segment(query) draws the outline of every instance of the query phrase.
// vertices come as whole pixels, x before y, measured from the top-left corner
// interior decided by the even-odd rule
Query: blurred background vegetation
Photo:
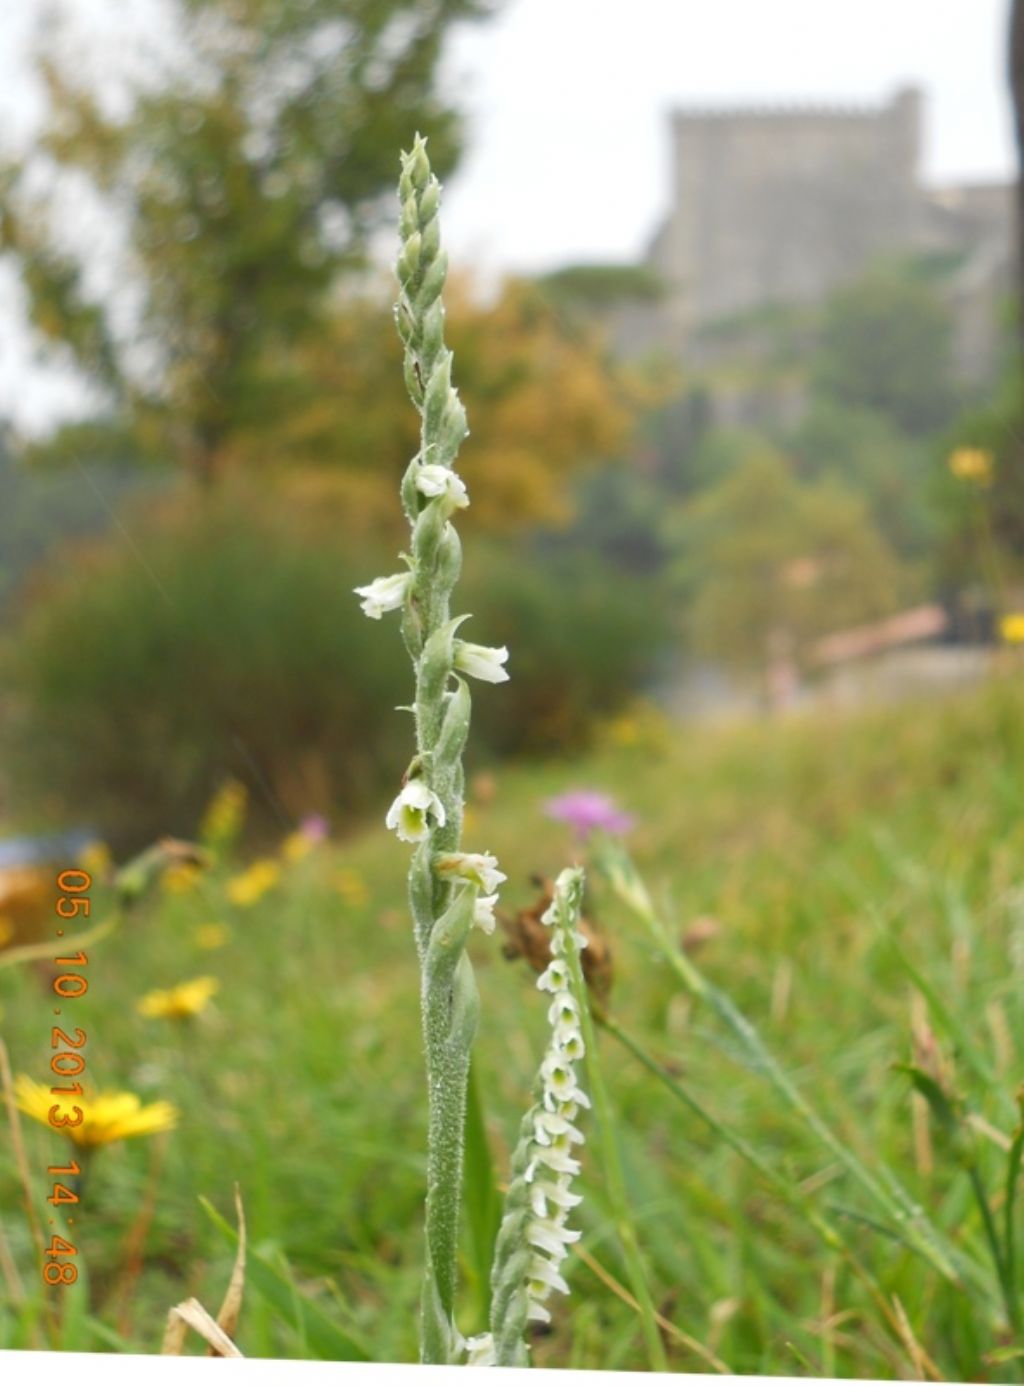
[[[416,417],[405,398],[380,246],[392,220],[396,151],[422,128],[442,176],[456,168],[466,137],[458,110],[437,85],[446,30],[491,11],[478,0],[373,0],[340,8],[333,0],[175,0],[167,43],[141,53],[118,90],[90,88],[60,40],[59,10],[37,58],[47,115],[28,158],[1,171],[0,233],[7,262],[18,268],[37,345],[80,381],[89,404],[75,420],[24,438],[7,429],[0,458],[4,814],[28,826],[87,818],[117,846],[137,846],[157,829],[183,831],[225,775],[240,776],[265,804],[265,823],[315,809],[352,824],[396,773],[388,710],[402,699],[402,661],[361,622],[350,588],[366,573],[386,569],[400,534],[395,485],[416,444]],[[954,370],[952,321],[941,256],[882,260],[814,306],[766,308],[718,326],[714,364],[683,368],[663,352],[625,359],[611,340],[616,308],[659,299],[659,277],[645,266],[581,266],[484,290],[461,272],[449,289],[450,336],[473,431],[460,464],[470,489],[468,603],[491,639],[515,647],[515,679],[499,713],[483,709],[480,758],[587,745],[595,722],[644,693],[672,701],[694,672],[771,707],[820,674],[820,641],[930,601],[967,601],[982,639],[1011,598],[1024,513],[1017,468],[1003,464],[1019,394],[1008,334],[991,378],[967,386]],[[804,405],[790,417],[728,422],[708,402],[733,388],[745,398],[796,390]],[[958,446],[985,450],[991,471],[975,479],[952,476],[947,461]]]
[[[77,382],[82,409],[46,432],[0,432],[0,821],[7,833],[89,828],[99,920],[114,910],[112,864],[169,833],[205,843],[206,871],[168,870],[133,908],[131,946],[96,948],[105,981],[81,1005],[97,1036],[89,1076],[176,1102],[182,1129],[167,1145],[115,1144],[98,1162],[80,1297],[65,1300],[62,1346],[152,1351],[169,1305],[193,1290],[215,1304],[233,1252],[195,1203],[241,1179],[253,1236],[243,1338],[250,1353],[408,1359],[414,1351],[422,1182],[419,1047],[401,861],[380,822],[408,755],[409,665],[395,632],[364,619],[351,589],[392,568],[404,535],[396,487],[419,441],[391,314],[397,153],[422,129],[442,177],[458,169],[468,135],[439,65],[453,25],[486,22],[501,6],[479,0],[166,0],[167,33],[135,54],[116,84],[90,84],[53,7],[35,61],[46,95],[44,123],[27,156],[0,169],[0,249],[22,288],[35,350]],[[458,464],[470,490],[462,586],[471,636],[511,648],[509,684],[476,698],[468,768],[470,845],[497,850],[509,877],[504,922],[537,906],[532,882],[581,849],[542,818],[541,801],[575,781],[607,788],[638,820],[633,846],[682,951],[697,953],[749,1011],[850,1150],[894,1170],[947,1238],[977,1258],[984,1230],[943,1133],[892,1066],[910,1053],[961,1088],[987,1144],[980,1162],[992,1187],[1011,1139],[1024,995],[1020,649],[1024,639],[1024,404],[1012,281],[1006,279],[987,370],[967,377],[957,366],[959,261],[911,249],[876,259],[813,303],[767,303],[708,325],[701,358],[621,351],[621,321],[664,304],[666,285],[650,265],[578,265],[485,285],[457,266],[446,296],[456,378],[472,427]],[[788,1119],[716,1021],[685,995],[606,889],[595,888],[587,912],[612,943],[614,1013],[691,1091],[839,1224],[878,1279],[883,1306],[746,1163],[617,1049],[613,1093],[646,1266],[674,1368],[1014,1380],[1021,1358],[1000,1317],[924,1267],[897,1227],[879,1229],[831,1154]],[[539,1365],[645,1366],[600,1163],[588,1147],[573,1300],[533,1352]],[[478,1048],[482,1125],[503,1169],[540,1036],[531,978],[475,940],[491,1033]],[[17,1067],[36,1062],[47,963],[9,967],[12,950],[40,942],[52,904],[49,875],[18,872],[0,910],[0,1015]],[[979,689],[951,698],[937,662],[899,692],[907,706],[843,709],[845,672],[917,646],[966,659]],[[39,1346],[43,1311],[30,1294],[16,1313],[0,1298],[0,1344]],[[166,988],[201,970],[221,984],[191,1013],[166,1010]],[[13,1159],[0,1151],[0,1208],[20,1197]],[[17,1265],[35,1264],[26,1225],[8,1228]],[[487,1285],[470,1268],[466,1292],[480,1329]],[[709,726],[722,710],[755,725]]]

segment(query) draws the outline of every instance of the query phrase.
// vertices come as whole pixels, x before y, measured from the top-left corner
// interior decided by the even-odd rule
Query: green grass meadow
[[[976,1177],[997,1228],[1016,1187],[1006,1174],[1024,1029],[1024,689],[1013,667],[982,689],[916,706],[724,728],[676,727],[643,710],[612,725],[587,759],[471,771],[466,847],[495,852],[509,876],[500,907],[509,915],[537,899],[531,876],[554,876],[576,850],[566,828],[543,817],[543,800],[578,785],[607,791],[638,820],[628,842],[670,936],[753,1022],[783,1068],[848,1150],[884,1185],[892,1174],[955,1263],[945,1278],[915,1250],[906,1226],[883,1215],[845,1163],[789,1108],[713,1009],[687,996],[657,945],[595,872],[585,912],[611,948],[614,971],[608,1013],[678,1084],[775,1172],[769,1179],[605,1030],[597,1057],[610,1098],[644,1269],[674,1371],[1012,1381],[1020,1375],[959,1130],[947,1131],[897,1067],[926,1052],[971,1113]],[[96,1085],[174,1102],[181,1114],[175,1131],[98,1150],[72,1228],[81,1272],[76,1286],[43,1292],[6,1115],[0,1116],[0,1221],[15,1274],[0,1292],[0,1347],[158,1352],[168,1308],[193,1294],[214,1314],[231,1277],[236,1182],[248,1220],[249,1262],[237,1342],[245,1355],[416,1360],[425,1130],[417,965],[404,898],[407,849],[383,829],[384,803],[362,832],[283,864],[279,882],[252,905],[231,904],[226,887],[248,864],[237,851],[183,893],[154,889],[113,934],[89,949],[89,994],[63,1008],[87,1033],[88,1078]],[[460,1329],[468,1335],[486,1326],[488,1255],[497,1196],[544,1041],[546,1005],[525,962],[503,957],[501,933],[471,940],[482,1000],[470,1141]],[[565,1264],[572,1296],[554,1300],[552,1330],[532,1340],[538,1366],[645,1370],[651,1363],[610,1201],[602,1148],[589,1113],[577,1221],[585,1235]],[[53,998],[46,966],[0,967],[0,1028],[15,1072],[47,1081]],[[221,983],[212,1005],[190,1022],[144,1018],[135,1008],[142,995],[208,973]],[[35,1212],[47,1226],[47,1167],[69,1152],[59,1135],[22,1118]],[[800,1202],[840,1231],[844,1249],[826,1247]],[[111,892],[95,888],[92,920],[102,920]]]

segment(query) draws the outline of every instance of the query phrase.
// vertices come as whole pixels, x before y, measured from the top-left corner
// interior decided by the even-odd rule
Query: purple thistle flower
[[[327,838],[329,831],[329,826],[325,816],[318,814],[312,814],[304,818],[299,825],[298,830],[302,837],[314,844],[322,842]]]
[[[634,818],[618,808],[610,797],[600,792],[588,790],[574,790],[545,803],[544,810],[548,817],[568,823],[578,838],[584,842],[594,831],[603,831],[612,834],[626,833],[634,824]]]

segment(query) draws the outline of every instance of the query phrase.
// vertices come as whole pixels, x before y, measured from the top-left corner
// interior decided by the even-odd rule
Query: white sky
[[[875,103],[910,81],[927,90],[925,175],[940,181],[1008,177],[1014,165],[1005,78],[1004,42],[1010,0],[504,0],[500,17],[459,34],[449,52],[455,88],[471,118],[469,152],[446,197],[446,242],[461,260],[520,269],[548,268],[570,260],[627,259],[639,255],[665,204],[668,180],[667,112],[675,105],[812,100]]]
[[[459,30],[448,45],[446,88],[468,114],[468,156],[445,192],[445,242],[461,266],[486,271],[547,269],[572,261],[628,260],[640,254],[665,207],[668,185],[668,113],[675,105],[813,101],[879,103],[899,86],[913,81],[927,90],[925,175],[933,181],[1010,177],[1014,160],[1004,76],[1004,42],[1009,0],[501,0],[498,18]],[[72,405],[66,383],[38,371],[23,332],[0,332],[0,413],[37,428]],[[37,96],[23,79],[25,40],[42,0],[0,0],[0,124],[6,137],[32,126]],[[155,39],[149,19],[155,0],[72,0],[71,11],[90,33],[79,60],[97,59],[128,25]],[[0,276],[0,313],[10,325],[20,315],[12,282]]]

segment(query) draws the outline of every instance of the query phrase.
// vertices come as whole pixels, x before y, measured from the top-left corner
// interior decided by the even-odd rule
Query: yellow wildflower
[[[295,831],[287,836],[282,842],[281,855],[287,861],[292,863],[300,861],[310,854],[313,848],[313,843],[302,831]]]
[[[166,893],[176,895],[183,895],[191,892],[195,887],[202,873],[201,867],[193,862],[184,861],[173,863],[164,870],[161,877],[161,885]]]
[[[194,943],[198,948],[209,951],[220,948],[226,944],[230,936],[227,928],[222,924],[214,922],[197,926],[193,934]]]
[[[1005,614],[1001,619],[999,625],[1000,635],[1003,642],[1009,644],[1024,644],[1024,611]]]
[[[104,878],[108,875],[113,864],[113,858],[109,847],[103,842],[99,840],[91,843],[79,854],[78,865],[92,877]]]
[[[960,480],[976,482],[981,486],[991,483],[994,459],[991,451],[977,447],[962,447],[957,449],[950,455],[948,465],[952,474]]]
[[[124,1139],[171,1129],[177,1124],[178,1111],[170,1102],[160,1101],[144,1106],[137,1094],[126,1092],[104,1092],[58,1097],[51,1093],[50,1087],[36,1082],[25,1075],[18,1075],[14,1089],[16,1105],[26,1115],[70,1137],[75,1144],[84,1147],[96,1147]],[[79,1109],[83,1118],[76,1124],[50,1126],[49,1113],[56,1104],[58,1122],[65,1116],[72,1122]]]
[[[606,727],[606,734],[609,742],[614,745],[622,747],[631,747],[637,745],[641,738],[641,727],[636,717],[625,714],[610,721]]]
[[[276,884],[280,876],[280,866],[274,860],[262,859],[255,862],[246,870],[227,883],[227,896],[234,905],[247,906],[255,903]]]
[[[212,798],[203,816],[200,826],[200,837],[205,844],[214,848],[222,848],[234,842],[240,834],[244,821],[248,795],[246,788],[239,780],[227,780]]]
[[[360,873],[351,868],[343,868],[335,874],[334,882],[339,894],[345,903],[354,907],[359,907],[369,902],[370,894],[366,881]]]
[[[326,840],[329,834],[329,824],[323,815],[316,813],[308,815],[302,820],[297,829],[286,838],[282,845],[282,854],[285,859],[293,862],[302,860],[318,845]]]
[[[152,991],[138,1001],[137,1008],[140,1014],[150,1017],[177,1019],[189,1018],[200,1013],[220,987],[218,980],[211,976],[202,976],[169,989]]]

